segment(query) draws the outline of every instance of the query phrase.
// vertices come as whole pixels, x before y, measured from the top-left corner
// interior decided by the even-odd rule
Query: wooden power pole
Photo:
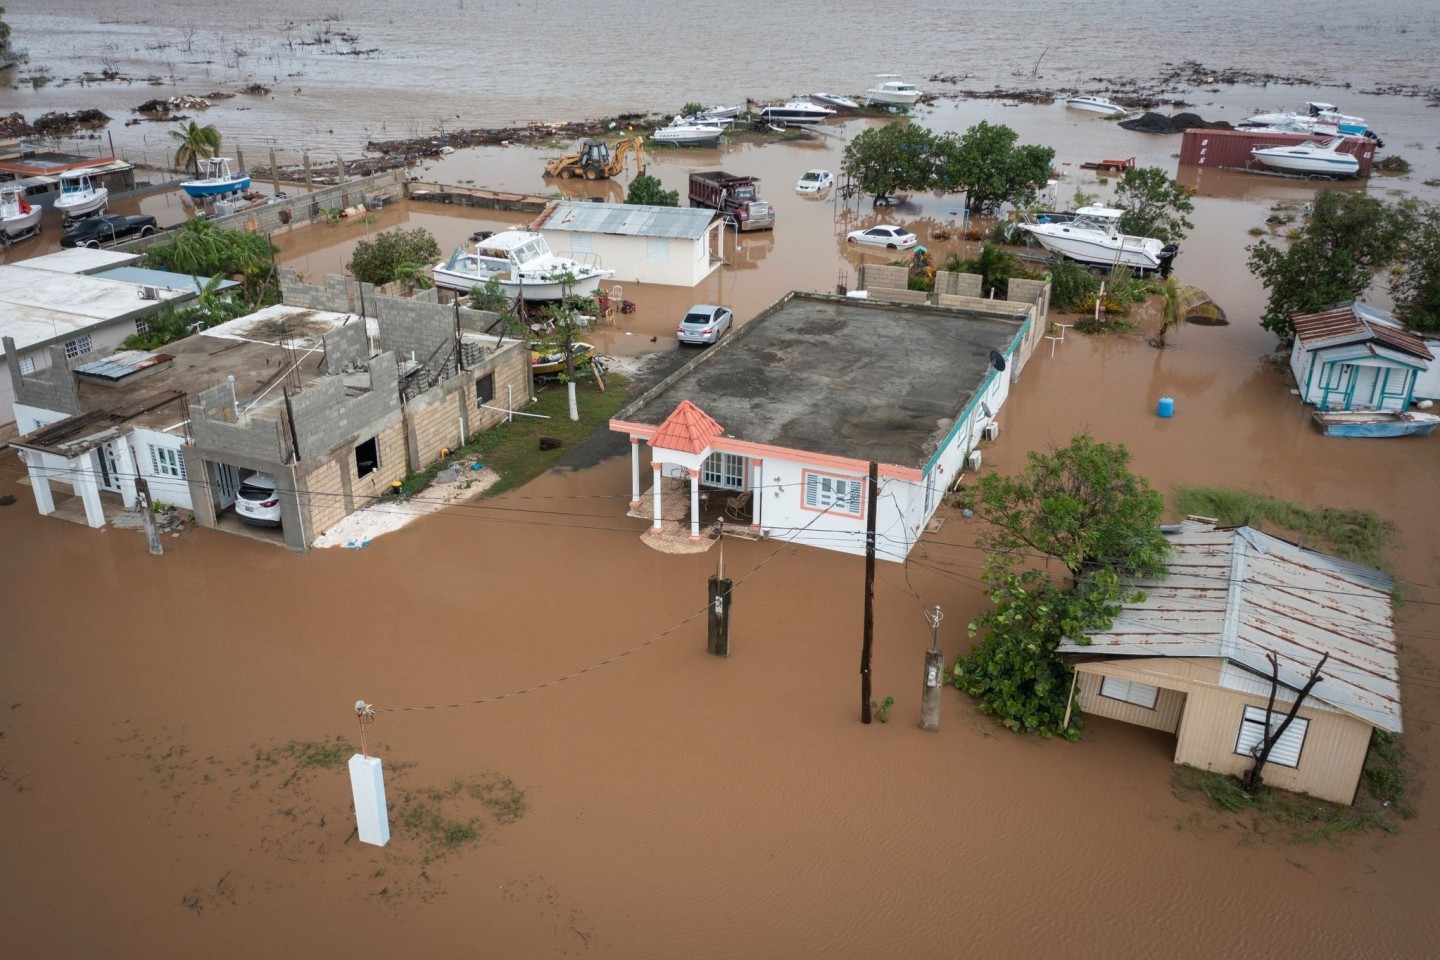
[[[871,461],[869,467],[866,546],[865,588],[862,653],[860,669],[862,684],[862,706],[861,717],[862,723],[868,724],[872,722],[871,705],[871,682],[870,669],[872,652],[874,615],[873,604],[876,551],[876,516],[878,497],[878,463]]]

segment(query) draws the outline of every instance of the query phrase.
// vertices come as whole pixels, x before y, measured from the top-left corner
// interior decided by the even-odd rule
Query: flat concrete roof
[[[121,266],[103,270],[92,275],[102,279],[116,280],[144,286],[151,286],[189,292],[198,296],[201,290],[210,282],[211,278],[203,278],[177,272],[132,266]],[[241,286],[240,282],[227,278],[221,278],[215,289],[218,293],[231,290]]]
[[[158,300],[140,299],[138,284],[10,264],[0,266],[0,335],[13,337],[18,350],[67,339],[82,332],[151,313],[167,300],[192,298],[192,292],[160,288]]]
[[[1007,355],[1024,323],[968,311],[792,292],[616,415],[615,420],[657,427],[687,398],[716,420],[731,438],[806,452],[922,469],[991,373],[990,351]]]
[[[143,254],[81,247],[76,247],[26,259],[14,265],[62,273],[92,275],[102,271],[135,264],[143,259]]]

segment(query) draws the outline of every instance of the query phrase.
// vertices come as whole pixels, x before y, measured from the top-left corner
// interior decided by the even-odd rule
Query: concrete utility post
[[[943,672],[943,654],[938,645],[938,629],[942,614],[940,606],[936,605],[933,615],[927,614],[927,618],[932,626],[932,643],[925,655],[925,672],[921,698],[920,727],[926,731],[938,731],[941,702],[940,695],[941,680]]]
[[[142,511],[142,524],[147,540],[150,555],[163,556],[163,546],[159,536],[152,503],[147,481],[143,478],[137,478],[137,499]]]
[[[709,653],[723,657],[729,657],[729,630],[730,608],[732,600],[732,582],[724,576],[723,551],[723,518],[719,525],[719,558],[716,574],[709,577],[709,602],[707,648]]]

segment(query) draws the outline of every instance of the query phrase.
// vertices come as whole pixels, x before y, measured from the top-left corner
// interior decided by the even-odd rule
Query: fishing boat
[[[684,146],[712,146],[717,144],[726,127],[719,123],[700,120],[692,117],[676,117],[669,125],[655,130],[651,136],[656,142]]]
[[[1345,137],[1335,137],[1321,142],[1309,141],[1304,143],[1251,148],[1252,157],[1267,166],[1280,171],[1302,175],[1346,178],[1355,176],[1359,169],[1359,160],[1351,154],[1340,152],[1339,148],[1345,141]]]
[[[39,203],[32,204],[26,199],[23,189],[16,185],[6,185],[0,188],[0,241],[6,246],[37,233],[43,209]]]
[[[794,126],[816,125],[835,115],[836,110],[818,105],[807,100],[790,100],[782,105],[771,105],[763,107],[759,113],[762,120],[772,124]]]
[[[914,105],[922,94],[913,84],[901,81],[898,74],[878,74],[876,85],[866,91],[865,97],[867,104],[879,106],[901,106],[908,107]]]
[[[554,255],[542,234],[516,229],[510,229],[476,240],[473,249],[458,248],[449,260],[435,265],[432,272],[437,286],[466,293],[495,278],[505,296],[533,301],[558,300],[570,296],[587,296],[595,293],[601,280],[612,275],[613,271]]]
[[[566,358],[564,344],[557,344],[551,349],[531,350],[531,372],[536,377],[553,377],[566,371]],[[588,343],[576,341],[571,344],[571,352],[574,368],[579,368],[593,359],[595,347]]]
[[[1066,100],[1066,107],[1113,116],[1122,115],[1128,112],[1126,108],[1106,98],[1092,95],[1077,95]]]
[[[861,104],[852,99],[831,93],[817,92],[810,95],[812,101],[822,106],[838,109],[849,110],[858,110]]]
[[[1430,435],[1440,424],[1440,415],[1406,411],[1395,412],[1377,411],[1317,411],[1312,414],[1312,419],[1317,429],[1326,436],[1352,437],[1389,437]]]
[[[94,183],[88,173],[77,171],[61,173],[61,190],[53,205],[68,220],[77,219],[105,209],[108,204],[108,188]]]
[[[1085,264],[1110,268],[1122,266],[1144,272],[1159,271],[1162,276],[1168,276],[1179,249],[1178,244],[1164,242],[1158,239],[1123,234],[1118,226],[1123,210],[1102,207],[1086,207],[1079,210],[1069,220],[1052,216],[1043,221],[1037,220],[1021,224],[1020,229],[1032,235],[1042,246],[1053,254]]]
[[[186,194],[193,198],[208,198],[243,191],[251,186],[251,178],[243,171],[232,173],[229,158],[213,157],[202,161],[202,175],[199,179],[181,182],[180,186]]]

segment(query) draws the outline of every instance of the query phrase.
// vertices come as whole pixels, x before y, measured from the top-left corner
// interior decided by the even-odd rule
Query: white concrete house
[[[1435,354],[1418,335],[1404,329],[1390,314],[1359,301],[1319,312],[1291,316],[1295,336],[1289,363],[1304,402],[1323,410],[1365,410],[1404,411],[1417,399],[1434,398],[1440,391],[1440,370],[1435,370]]]
[[[723,224],[712,209],[650,206],[565,200],[551,205],[533,224],[557,255],[567,255],[582,262],[596,262],[612,272],[615,282],[638,282],[693,287],[721,266]]]

